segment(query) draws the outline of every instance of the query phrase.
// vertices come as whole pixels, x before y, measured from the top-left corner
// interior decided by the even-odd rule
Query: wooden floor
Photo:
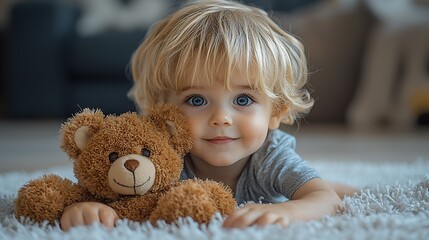
[[[297,152],[305,159],[309,161],[326,160],[359,161],[391,161],[392,163],[400,161],[413,161],[417,159],[423,159],[429,161],[429,129],[423,128],[406,132],[381,130],[371,131],[354,131],[341,126],[314,125],[316,126],[303,126],[298,129],[289,127],[287,131],[296,136],[297,140]],[[0,121],[0,173],[15,171],[28,171],[62,165],[70,164],[68,157],[59,149],[59,129],[63,120],[51,121]]]
[[[342,126],[312,126],[303,128],[294,134],[297,139],[297,150],[304,159],[313,160],[323,159],[325,160],[362,161],[389,161],[394,162],[413,161],[417,159],[423,159],[429,161],[429,128],[423,128],[405,131],[381,129],[375,130],[352,130]]]

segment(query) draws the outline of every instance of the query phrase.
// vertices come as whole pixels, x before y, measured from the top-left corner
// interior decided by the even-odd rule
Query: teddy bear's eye
[[[141,154],[146,157],[150,157],[150,153],[151,154],[149,150],[147,148],[142,148],[141,153]]]
[[[118,153],[117,152],[113,152],[109,154],[109,160],[112,162],[118,159],[119,157]]]

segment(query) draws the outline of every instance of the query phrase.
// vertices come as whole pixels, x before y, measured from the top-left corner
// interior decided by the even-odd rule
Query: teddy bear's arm
[[[71,204],[82,201],[89,201],[89,195],[86,190],[74,183],[68,179],[62,178],[56,175],[47,175],[40,178],[30,181],[19,190],[17,198],[15,201],[15,213],[17,217],[28,217],[34,221],[39,222],[46,220],[51,224],[54,224],[55,220],[59,220],[65,207]]]
[[[208,223],[215,212],[220,212],[223,216],[228,215],[235,209],[236,203],[230,190],[222,185],[216,182],[208,180],[190,179],[188,180],[179,182],[177,186],[170,188],[170,190],[159,199],[157,207],[152,213],[150,217],[151,222],[155,224],[157,220],[163,220],[169,223],[171,223],[182,217],[190,217],[199,223]]]
[[[159,194],[150,193],[145,195],[139,196],[135,196],[127,198],[122,199],[109,204],[108,205],[114,209],[117,213],[120,218],[124,218],[135,221],[143,221],[147,220],[149,216],[155,208],[157,204],[159,198]]]

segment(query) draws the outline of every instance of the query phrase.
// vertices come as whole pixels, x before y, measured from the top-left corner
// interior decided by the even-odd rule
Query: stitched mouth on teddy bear
[[[149,175],[148,179],[141,184],[132,186],[130,186],[122,184],[115,179],[113,179],[114,182],[120,186],[127,188],[131,188],[133,189],[135,194],[137,194],[137,193],[136,189],[141,187],[150,181],[151,177]]]

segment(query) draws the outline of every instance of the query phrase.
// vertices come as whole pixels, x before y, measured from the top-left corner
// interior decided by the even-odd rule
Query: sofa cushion
[[[108,78],[121,80],[125,76],[127,65],[129,64],[132,54],[142,40],[147,30],[135,30],[126,32],[116,31],[107,31],[96,35],[88,36],[81,36],[76,34],[71,38],[66,50],[67,55],[66,60],[67,70],[71,75],[73,79],[92,79],[95,81]]]
[[[345,1],[333,2],[327,1],[316,4],[308,8],[289,14],[282,12],[277,12],[274,17],[283,28],[290,31],[299,38],[304,45],[307,56],[310,73],[309,78],[309,86],[316,101],[315,105],[306,119],[310,122],[314,121],[319,122],[344,123],[347,109],[353,96],[360,77],[361,63],[368,33],[370,29],[372,18],[365,4],[357,0],[350,1],[344,0]]]

